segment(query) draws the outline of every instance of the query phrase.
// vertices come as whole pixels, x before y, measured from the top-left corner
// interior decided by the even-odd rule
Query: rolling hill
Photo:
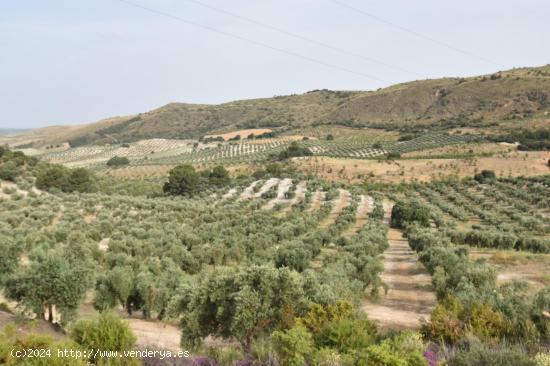
[[[72,146],[95,144],[128,142],[151,138],[196,138],[208,134],[248,128],[268,128],[286,131],[303,127],[325,125],[365,126],[389,129],[426,127],[447,129],[454,128],[496,126],[518,128],[526,121],[536,120],[546,126],[550,123],[550,64],[542,67],[514,69],[489,75],[466,78],[447,78],[409,82],[373,91],[343,91],[315,90],[303,94],[237,101],[216,105],[172,103],[151,111],[128,117],[117,117],[86,125],[66,127],[51,127],[30,131],[11,139],[10,144],[21,143],[40,145],[53,144],[70,141]]]

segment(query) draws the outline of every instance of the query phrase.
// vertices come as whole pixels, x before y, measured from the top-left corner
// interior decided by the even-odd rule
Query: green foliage
[[[391,226],[397,228],[405,228],[407,224],[417,223],[421,226],[426,227],[430,227],[430,220],[431,216],[430,211],[427,207],[416,201],[405,202],[401,201],[396,203],[393,207],[391,215]]]
[[[460,301],[452,296],[450,295],[442,301],[438,303],[432,312],[429,323],[424,326],[424,332],[433,339],[438,340],[442,340],[446,342],[455,343],[464,336],[464,325],[463,320],[464,308]]]
[[[90,263],[80,256],[84,253],[76,248],[71,251],[50,250],[26,266],[21,266],[6,280],[5,289],[5,297],[19,302],[40,317],[44,316],[44,309],[48,310],[48,320],[53,321],[52,314],[52,307],[55,306],[62,316],[62,321],[66,323],[72,319],[92,280],[92,269]]]
[[[216,186],[224,186],[229,184],[230,180],[229,172],[223,167],[223,166],[219,165],[213,168],[209,175],[208,183],[213,185]]]
[[[90,192],[92,189],[92,179],[91,175],[89,171],[83,168],[78,168],[70,171],[67,180],[67,186],[66,191],[73,192],[71,191],[84,192]]]
[[[372,322],[367,319],[366,315],[357,315],[345,318],[338,318],[326,323],[315,337],[316,343],[322,346],[332,348],[342,353],[351,353],[355,350],[363,349],[374,343],[377,332],[376,326]]]
[[[393,152],[393,151],[389,153],[388,152],[387,156],[386,156],[388,160],[394,160],[399,159],[401,158],[401,154],[398,152]]]
[[[290,329],[285,331],[275,331],[272,335],[272,341],[277,354],[284,365],[295,366],[303,366],[309,359],[312,355],[314,348],[313,339],[311,333],[310,334],[304,326],[297,325]]]
[[[0,253],[3,253],[0,257],[0,286],[2,286],[10,274],[18,267],[19,263],[19,257],[22,250],[16,243],[7,236],[0,233]]]
[[[295,141],[290,144],[286,150],[281,151],[277,158],[280,160],[285,160],[294,157],[307,156],[311,156],[312,152],[306,147],[301,146],[296,142]]]
[[[466,306],[453,296],[449,295],[444,300],[439,302],[432,313],[430,321],[423,328],[426,335],[432,339],[454,344],[467,335],[472,335],[484,343],[491,344],[505,340],[531,341],[533,336],[531,322],[528,314],[517,314],[517,310],[511,310],[521,304],[507,304],[508,300],[504,300],[494,306],[486,303],[475,302]]]
[[[163,189],[165,193],[173,195],[183,195],[190,196],[194,194],[197,190],[199,186],[200,181],[200,177],[193,166],[189,165],[179,165],[172,169],[169,174],[168,181],[164,184]]]
[[[498,310],[494,310],[490,305],[486,304],[474,303],[470,309],[469,320],[469,328],[474,335],[484,342],[493,342],[496,340],[502,339],[507,333],[507,329],[508,325],[505,320],[504,315]]]
[[[3,162],[0,166],[0,180],[15,181],[15,178],[20,174],[20,170],[16,163],[11,161],[6,161],[8,162]]]
[[[198,346],[204,337],[210,335],[225,338],[234,337],[240,341],[244,349],[248,350],[253,339],[277,329],[288,328],[292,323],[295,316],[303,312],[309,303],[305,286],[304,279],[297,273],[285,268],[277,269],[265,266],[253,266],[238,270],[222,269],[206,274],[201,278],[196,286],[183,288],[176,306],[177,311],[182,315],[181,325],[182,331],[182,344],[187,347],[193,348]]]
[[[18,365],[25,366],[84,366],[88,364],[84,357],[62,357],[58,352],[62,353],[66,350],[72,350],[81,352],[85,351],[79,345],[71,341],[55,341],[52,337],[40,334],[33,333],[24,335],[17,334],[4,330],[0,335],[0,364],[8,366],[14,366]],[[12,351],[27,351],[29,350],[38,350],[34,357],[17,357]]]
[[[192,196],[202,190],[212,187],[220,187],[228,185],[231,181],[228,171],[222,166],[216,166],[210,171],[205,170],[198,173],[192,165],[179,165],[172,169],[169,174],[168,181],[164,184],[163,189],[166,194]]]
[[[301,272],[308,268],[309,264],[311,260],[311,252],[304,248],[303,244],[297,241],[292,241],[286,245],[277,249],[275,260],[275,266],[278,268],[283,267],[287,267],[296,271]]]
[[[116,314],[108,312],[104,312],[94,319],[86,319],[78,320],[71,328],[70,335],[73,340],[86,349],[96,349],[110,351],[120,351],[132,349],[135,343],[136,338],[129,327],[127,322],[119,318]]]
[[[48,191],[55,189],[65,192],[90,192],[92,189],[92,176],[89,171],[83,168],[69,169],[59,165],[52,165],[46,167],[38,172],[36,178],[36,183],[37,188]]]
[[[368,346],[364,353],[360,354],[359,358],[358,365],[389,366],[423,366],[427,365],[427,362],[422,355],[420,350],[409,351],[400,347],[399,340],[393,339],[387,339],[378,344]]]
[[[496,176],[494,172],[495,171],[487,170],[483,170],[479,173],[475,174],[474,178],[478,183],[483,184],[492,182],[496,180]]]
[[[67,187],[67,179],[68,171],[65,167],[58,165],[54,165],[43,170],[39,172],[36,178],[36,184],[37,188],[44,190],[49,190],[52,188],[56,188],[59,190],[65,190]]]
[[[106,164],[107,166],[114,167],[120,166],[127,165],[131,162],[129,160],[127,157],[124,157],[114,156],[108,160]]]
[[[488,136],[489,139],[496,142],[500,142],[505,141],[511,143],[519,142],[518,150],[550,150],[550,128],[541,128],[539,129],[525,129],[504,135]]]
[[[334,304],[329,304],[325,305],[317,304],[313,304],[305,315],[297,319],[297,324],[303,325],[305,327],[314,334],[318,333],[324,328],[327,323],[337,320],[350,318],[353,314],[353,308],[352,304],[346,301],[338,301]]]
[[[480,345],[476,345],[470,349],[465,349],[459,351],[449,359],[448,364],[450,366],[536,366],[535,360],[530,359],[523,351],[512,349],[491,349],[485,346]]]
[[[550,288],[548,286],[538,292],[534,299],[531,312],[531,316],[540,333],[545,340],[550,340]]]
[[[4,180],[13,181],[22,174],[26,170],[32,170],[37,163],[37,161],[35,158],[29,157],[20,152],[15,151],[15,152],[7,148],[1,147],[0,156],[0,180]]]

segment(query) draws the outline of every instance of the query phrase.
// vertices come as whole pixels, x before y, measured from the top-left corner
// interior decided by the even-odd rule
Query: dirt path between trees
[[[326,219],[322,221],[319,227],[322,228],[326,228],[332,225],[336,219],[343,209],[349,205],[351,201],[351,197],[350,192],[346,190],[340,189],[338,197],[333,201],[333,206],[331,211]]]
[[[415,252],[410,248],[407,240],[398,229],[389,228],[388,235],[389,248],[384,253],[384,271],[381,277],[383,281],[388,287],[387,293],[381,293],[378,299],[365,299],[363,306],[369,317],[382,328],[395,330],[420,328],[422,319],[428,319],[436,303],[436,299],[431,282],[431,277],[419,261]],[[385,203],[386,213],[385,222],[389,223],[388,211],[391,213],[391,205]]]
[[[313,193],[311,202],[311,206],[307,209],[307,213],[308,212],[314,211],[320,209],[321,205],[323,204],[326,193],[326,192],[319,190],[318,190]]]
[[[351,237],[356,233],[365,225],[368,220],[368,214],[373,211],[374,205],[374,201],[371,196],[361,195],[357,210],[355,223],[348,229],[344,233],[344,237]]]

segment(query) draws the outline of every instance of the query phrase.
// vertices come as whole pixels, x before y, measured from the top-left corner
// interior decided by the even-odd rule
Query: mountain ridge
[[[311,126],[332,125],[394,129],[411,128],[435,128],[482,127],[502,123],[516,127],[524,121],[541,117],[545,122],[550,112],[550,64],[540,67],[520,68],[467,78],[452,77],[412,81],[394,85],[374,91],[348,91],[314,90],[301,94],[232,101],[220,104],[170,103],[150,111],[131,116],[110,118],[86,125],[66,127],[60,134],[37,133],[35,129],[26,133],[35,135],[30,143],[41,145],[69,141],[72,146],[91,144],[118,143],[150,138],[175,138],[179,139],[198,138],[205,135],[250,128],[269,128],[282,131]]]

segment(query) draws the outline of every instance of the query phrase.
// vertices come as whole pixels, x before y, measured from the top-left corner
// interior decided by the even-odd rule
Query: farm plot
[[[134,143],[121,145],[90,146],[71,148],[63,151],[47,152],[40,157],[51,163],[64,164],[68,166],[77,167],[85,166],[90,167],[104,164],[111,158],[115,156],[122,157],[127,157],[133,160],[146,160],[155,154],[159,157],[170,156],[192,151],[193,147],[192,142],[185,140],[150,139],[148,140],[142,140]]]
[[[104,168],[105,163],[114,156],[129,158],[132,165],[139,166],[189,164],[237,164],[248,163],[266,160],[269,156],[277,154],[286,148],[292,142],[298,140],[297,136],[282,136],[274,138],[219,142],[215,143],[196,143],[190,140],[149,139],[121,145],[86,146],[57,151],[47,151],[38,156],[51,163],[64,164],[71,167],[81,167]],[[299,141],[303,146],[308,147],[314,155],[339,158],[370,159],[375,159],[392,152],[401,153],[473,141],[474,137],[437,134],[439,135],[426,135],[406,142],[394,142],[386,140],[374,143],[371,137],[363,137],[351,136],[334,141],[320,140],[313,140]]]
[[[481,137],[472,135],[458,135],[436,134],[423,134],[425,135],[406,141],[396,142],[384,145],[384,148],[389,151],[402,154],[404,153],[421,150],[432,149],[445,146],[465,143],[479,141]]]

